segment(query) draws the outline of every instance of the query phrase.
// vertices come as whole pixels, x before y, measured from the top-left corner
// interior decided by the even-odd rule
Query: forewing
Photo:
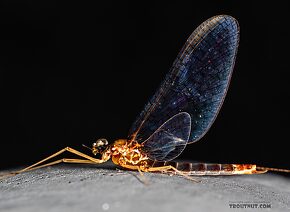
[[[147,140],[143,142],[142,152],[146,153],[149,158],[154,160],[161,161],[168,161],[173,159],[177,157],[184,149],[188,141],[190,135],[191,127],[191,119],[189,113],[183,112],[172,117],[168,120],[155,131]]]
[[[140,142],[144,141],[166,121],[175,115],[181,112],[187,112],[191,117],[191,133],[189,139],[190,143],[197,141],[207,132],[217,115],[226,94],[234,64],[237,51],[239,36],[239,29],[237,21],[230,16],[220,15],[211,18],[204,22],[191,34],[175,61],[171,69],[155,94],[145,106],[143,110],[132,126],[129,132],[129,139],[134,139]]]

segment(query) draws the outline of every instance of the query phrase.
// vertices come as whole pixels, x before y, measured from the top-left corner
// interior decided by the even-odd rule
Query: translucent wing
[[[188,141],[190,135],[191,127],[191,119],[189,113],[183,112],[172,117],[168,120],[162,125],[143,143],[143,147],[142,151],[146,153],[149,158],[160,161],[166,161],[171,160],[178,156],[184,149]]]
[[[191,132],[189,138],[190,143],[197,141],[206,133],[213,123],[224,100],[231,76],[237,51],[239,36],[239,29],[237,21],[229,16],[221,15],[210,18],[199,26],[189,37],[174,63],[170,71],[155,94],[150,100],[132,126],[129,133],[129,139],[134,139],[141,142],[148,138],[165,122],[175,115],[181,112],[187,112],[191,118]],[[161,136],[154,135],[149,143],[160,142]],[[183,126],[176,125],[178,128]]]

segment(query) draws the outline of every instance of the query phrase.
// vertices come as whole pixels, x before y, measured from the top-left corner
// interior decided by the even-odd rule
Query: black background
[[[289,83],[289,8],[286,4],[249,2],[243,3],[235,1],[222,2],[218,1],[162,1],[137,3],[121,1],[118,3],[106,1],[92,4],[79,2],[62,5],[52,1],[42,1],[31,3],[33,1],[1,1],[0,10],[0,93],[1,103],[0,168],[13,167],[32,163],[66,146],[70,146],[86,152],[80,144],[90,145],[96,138],[105,137],[110,141],[119,138],[126,138],[129,128],[149,98],[153,94],[170,67],[186,39],[199,24],[214,15],[227,14],[236,18],[240,22],[241,39],[232,81],[225,103],[213,127],[201,141],[188,146],[179,158],[208,162],[233,163],[257,163],[264,166],[290,168],[288,143],[289,143],[290,94]]]

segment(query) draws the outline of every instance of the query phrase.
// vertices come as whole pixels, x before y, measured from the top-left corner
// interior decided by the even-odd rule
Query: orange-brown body
[[[114,164],[121,166],[128,169],[135,170],[147,171],[149,158],[141,151],[141,145],[135,141],[129,141],[126,139],[119,139],[114,142],[114,143],[109,150],[111,154],[112,160]]]
[[[137,170],[146,172],[151,171],[172,172],[176,173],[177,170],[190,175],[228,175],[251,174],[257,174],[266,172],[266,170],[257,170],[256,165],[248,164],[207,164],[203,163],[199,164],[195,164],[184,162],[155,162],[151,160],[143,153],[141,149],[142,145],[135,141],[130,141],[126,139],[118,139],[112,144],[108,150],[103,153],[103,160],[107,161],[112,158],[113,163],[124,168],[132,170]],[[187,166],[185,170],[183,166]]]
[[[264,173],[268,171],[274,171],[290,173],[290,170],[262,167],[251,164],[215,164],[197,163],[181,162],[167,161],[161,162],[150,160],[148,156],[142,151],[142,145],[133,140],[121,139],[115,141],[112,145],[108,145],[105,139],[101,139],[94,143],[91,150],[94,155],[101,154],[101,160],[87,155],[72,148],[67,147],[32,165],[21,170],[0,176],[0,178],[11,176],[21,173],[53,165],[64,162],[65,163],[74,163],[97,164],[103,163],[112,158],[113,163],[124,168],[131,170],[138,170],[142,175],[142,172],[159,172],[171,174],[178,174],[190,180],[197,181],[189,176],[196,175],[230,175],[253,174],[257,174]],[[85,159],[64,158],[47,163],[47,161],[65,152],[69,152]],[[106,148],[102,148],[102,146],[106,146]]]

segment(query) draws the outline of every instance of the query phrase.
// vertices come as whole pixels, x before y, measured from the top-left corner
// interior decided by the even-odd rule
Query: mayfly
[[[113,163],[126,169],[142,172],[158,172],[181,175],[187,178],[193,175],[231,175],[264,173],[268,171],[279,171],[290,172],[289,170],[261,167],[251,164],[214,164],[179,162],[171,161],[179,156],[187,145],[195,142],[201,139],[211,127],[223,103],[230,81],[238,48],[239,36],[239,28],[238,23],[233,17],[225,15],[219,15],[205,21],[191,34],[174,62],[172,67],[157,91],[147,104],[130,129],[128,139],[118,139],[110,145],[106,139],[98,139],[90,148],[94,156],[99,155],[99,159],[90,156],[71,148],[67,147],[44,159],[30,166],[12,174],[16,174],[60,163],[73,163],[100,164],[112,159]],[[83,159],[71,159],[65,158],[47,163],[51,159],[67,151],[74,154]]]

